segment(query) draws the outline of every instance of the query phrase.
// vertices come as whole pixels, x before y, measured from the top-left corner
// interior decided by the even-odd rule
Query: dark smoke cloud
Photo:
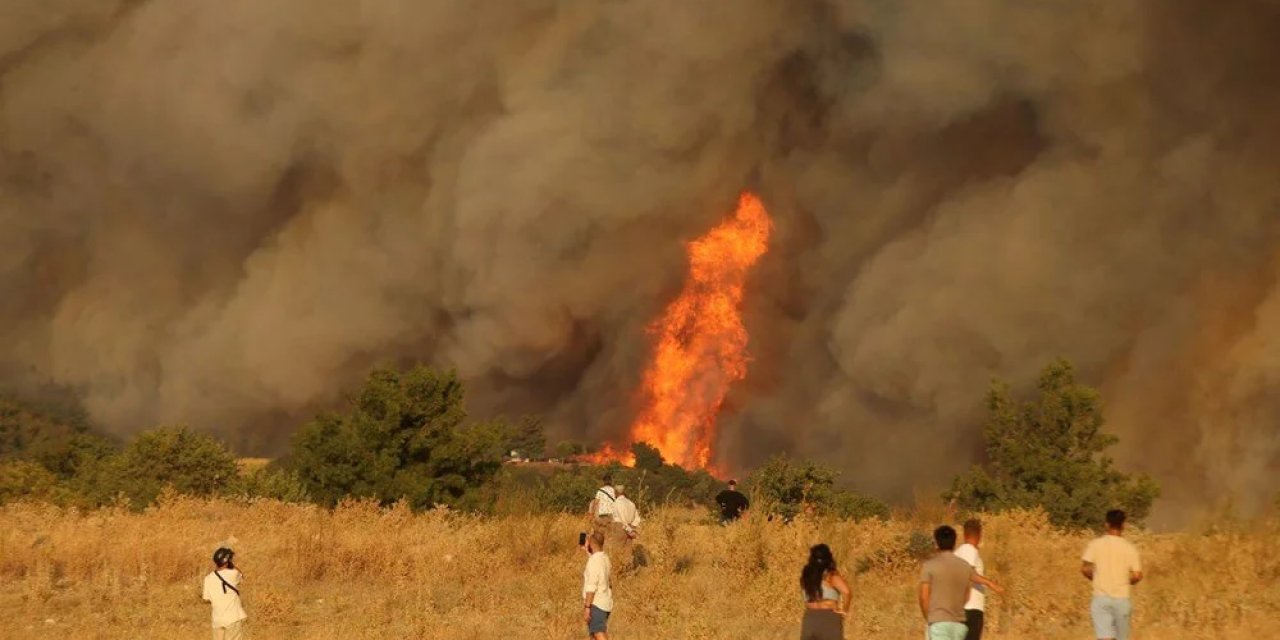
[[[276,447],[300,417],[333,401],[374,363],[419,360],[456,368],[472,383],[474,412],[543,412],[558,435],[608,437],[624,430],[647,345],[643,327],[681,283],[684,241],[714,224],[745,185],[759,190],[777,219],[776,242],[752,285],[748,318],[756,358],[750,379],[731,396],[722,453],[745,466],[780,448],[838,463],[860,486],[890,496],[937,484],[975,459],[981,395],[992,375],[1026,385],[1051,357],[1066,355],[1105,390],[1124,465],[1155,472],[1178,504],[1232,495],[1247,505],[1280,490],[1280,404],[1271,391],[1280,380],[1280,87],[1280,4],[1268,0],[840,1],[836,0],[407,2],[11,0],[0,11],[0,358],[6,366],[82,388],[95,418],[121,433],[175,420],[236,434],[245,447]]]

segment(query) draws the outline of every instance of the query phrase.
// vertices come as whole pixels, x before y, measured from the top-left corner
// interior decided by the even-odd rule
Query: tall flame
[[[643,376],[640,397],[642,406],[630,430],[631,442],[644,441],[656,447],[667,461],[688,468],[709,468],[716,437],[716,419],[731,384],[746,377],[748,336],[739,313],[748,271],[766,251],[771,228],[770,219],[761,201],[751,193],[742,193],[733,216],[688,245],[689,273],[681,293],[648,329],[655,337],[654,351]]]

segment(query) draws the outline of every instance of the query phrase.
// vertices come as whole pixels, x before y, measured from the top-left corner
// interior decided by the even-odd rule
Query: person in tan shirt
[[[1082,557],[1082,574],[1093,583],[1093,598],[1091,602],[1091,615],[1095,630],[1095,637],[1101,640],[1128,640],[1132,610],[1131,598],[1132,586],[1138,583],[1143,576],[1139,553],[1134,545],[1122,537],[1126,516],[1122,510],[1113,510],[1106,513],[1106,533],[1088,544]]]

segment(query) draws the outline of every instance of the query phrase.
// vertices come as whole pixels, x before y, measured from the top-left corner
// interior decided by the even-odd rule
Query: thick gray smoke
[[[1280,490],[1280,108],[1280,4],[1271,0],[733,0],[307,1],[7,0],[0,13],[0,364],[82,388],[94,417],[122,433],[176,420],[233,434],[244,449],[277,447],[300,417],[335,400],[375,363],[420,360],[456,368],[472,385],[473,412],[544,413],[556,435],[604,438],[624,431],[648,343],[643,328],[682,281],[683,242],[715,224],[744,186],[760,191],[776,220],[775,244],[753,280],[747,318],[756,357],[750,379],[731,396],[721,453],[733,464],[748,465],[781,448],[836,463],[861,487],[890,496],[937,484],[975,459],[982,393],[993,375],[1024,385],[1055,355],[1073,358],[1085,379],[1104,386],[1123,464],[1155,473],[1176,501],[1233,496],[1248,504]]]

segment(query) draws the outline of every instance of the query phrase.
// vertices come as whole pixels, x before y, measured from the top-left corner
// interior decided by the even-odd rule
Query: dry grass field
[[[578,592],[583,556],[574,546],[582,520],[568,515],[488,518],[352,504],[332,510],[270,502],[246,503],[170,498],[141,514],[118,508],[83,513],[21,502],[0,507],[0,635],[7,639],[207,638],[208,606],[199,600],[198,586],[218,541],[238,538],[238,563],[246,574],[244,594],[253,639],[582,638]],[[882,522],[745,522],[725,529],[714,525],[702,511],[670,510],[650,514],[642,538],[649,565],[615,577],[618,604],[611,627],[612,637],[627,639],[794,638],[800,611],[797,575],[808,545],[822,540],[831,544],[855,588],[855,610],[846,627],[846,638],[919,639],[923,632],[913,598],[917,569],[904,541],[933,524],[926,515]],[[1138,590],[1135,638],[1259,638],[1280,634],[1280,518],[1225,531],[1133,536],[1144,553],[1149,578]],[[990,637],[1046,640],[1091,638],[1087,617],[1088,585],[1077,573],[1084,536],[1057,533],[1037,514],[1010,514],[987,518],[986,558],[989,572],[1011,590],[988,611]]]

